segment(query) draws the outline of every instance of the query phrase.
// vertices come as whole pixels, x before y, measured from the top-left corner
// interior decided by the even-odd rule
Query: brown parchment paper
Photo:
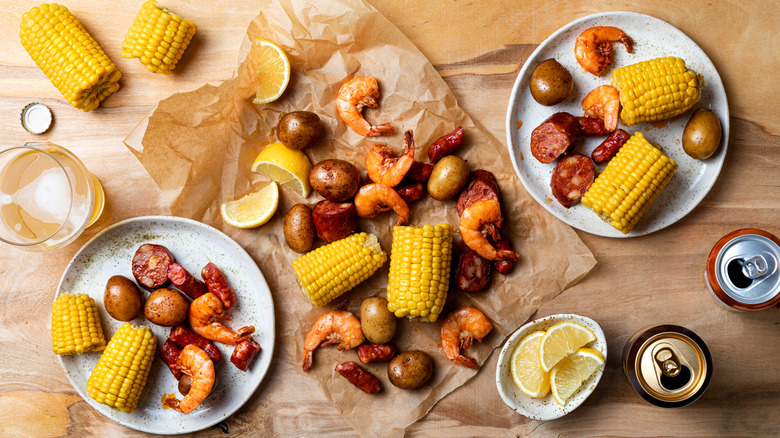
[[[306,199],[283,187],[278,211],[272,220],[256,230],[239,230],[222,223],[218,206],[267,185],[267,178],[249,171],[254,158],[265,146],[276,141],[276,126],[282,114],[299,109],[318,113],[325,129],[317,145],[305,151],[313,163],[329,158],[347,159],[365,173],[364,155],[372,143],[383,143],[401,153],[403,131],[412,128],[417,145],[416,158],[427,162],[426,148],[437,138],[462,124],[467,137],[458,154],[474,169],[492,170],[499,182],[507,232],[521,258],[508,276],[496,275],[490,290],[472,296],[452,288],[445,312],[464,304],[480,308],[495,324],[493,332],[466,352],[481,362],[541,305],[583,277],[596,263],[591,253],[570,228],[551,216],[528,195],[515,175],[506,147],[460,108],[453,94],[431,64],[401,32],[372,6],[358,0],[274,0],[266,2],[248,28],[235,76],[217,86],[206,85],[191,92],[175,94],[160,102],[154,112],[124,140],[165,194],[174,215],[193,218],[218,227],[244,246],[255,259],[269,283],[276,307],[277,333],[275,360],[286,362],[274,368],[284,380],[314,379],[344,417],[362,436],[402,436],[404,428],[425,415],[436,402],[477,374],[446,359],[440,348],[441,316],[438,323],[412,323],[402,320],[394,340],[400,351],[420,348],[434,358],[435,371],[430,382],[419,390],[402,391],[388,382],[384,363],[365,367],[381,380],[384,390],[375,396],[362,393],[334,371],[336,365],[348,360],[358,361],[356,351],[339,352],[334,347],[321,347],[315,353],[313,369],[308,373],[301,372],[302,342],[313,322],[336,303],[317,309],[300,293],[290,262],[298,256],[283,241],[283,217],[293,204],[303,202],[311,206],[322,199],[315,192]],[[336,113],[334,100],[341,83],[359,74],[378,77],[382,95],[379,108],[363,112],[372,123],[391,122],[397,132],[393,136],[365,139],[347,128]],[[292,64],[292,79],[283,97],[268,105],[252,105],[255,91],[256,49],[252,43],[259,37],[270,39],[284,48]],[[411,224],[448,222],[457,228],[458,218],[454,200],[441,202],[428,198],[411,206]],[[359,304],[366,296],[384,295],[389,263],[348,295],[349,309],[359,315]],[[360,220],[359,229],[377,234],[384,249],[389,251],[395,214],[388,213],[374,220]],[[282,393],[272,395],[271,400],[290,400]],[[495,374],[495,369],[481,369],[479,373]],[[275,385],[275,391],[285,391],[285,385]]]

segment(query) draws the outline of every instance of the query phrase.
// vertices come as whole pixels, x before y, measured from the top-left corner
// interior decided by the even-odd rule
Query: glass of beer
[[[28,250],[42,251],[60,248],[75,240],[86,228],[97,220],[103,209],[105,199],[101,184],[72,152],[60,146],[46,142],[29,142],[24,145],[0,151],[0,241]]]

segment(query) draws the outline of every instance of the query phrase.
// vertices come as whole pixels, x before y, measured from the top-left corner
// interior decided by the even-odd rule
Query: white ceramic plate
[[[590,328],[596,334],[596,340],[585,347],[593,348],[602,353],[606,362],[607,354],[607,343],[602,328],[593,320],[583,316],[572,314],[558,314],[545,317],[523,325],[510,336],[501,351],[498,361],[496,373],[496,384],[501,397],[508,406],[518,413],[532,419],[545,421],[559,418],[571,412],[581,405],[595,389],[603,374],[604,366],[601,367],[583,383],[582,387],[571,397],[563,407],[557,404],[551,393],[540,399],[534,399],[522,393],[515,384],[510,369],[510,362],[512,354],[515,348],[525,336],[537,330],[544,331],[555,324],[568,320],[577,322]]]
[[[229,361],[234,347],[215,343],[222,354],[222,360],[215,364],[217,375],[217,386],[201,405],[192,413],[185,415],[170,409],[163,409],[161,399],[164,393],[176,393],[178,398],[177,383],[169,369],[158,357],[154,360],[146,386],[134,413],[125,413],[96,402],[86,393],[86,383],[100,356],[100,351],[59,357],[66,375],[81,397],[99,412],[120,424],[141,431],[162,434],[175,434],[193,432],[209,427],[227,418],[242,406],[257,389],[267,372],[273,355],[275,338],[274,308],[271,293],[261,272],[251,257],[234,241],[216,229],[197,221],[176,217],[150,216],[125,220],[106,229],[89,241],[74,257],[66,269],[59,283],[57,295],[64,292],[85,293],[94,298],[97,303],[106,339],[109,340],[123,323],[110,317],[103,306],[103,296],[107,280],[114,275],[122,275],[132,280],[131,261],[137,248],[144,243],[156,243],[167,247],[176,260],[198,279],[203,266],[212,261],[219,267],[236,293],[236,304],[228,312],[234,328],[252,324],[256,329],[253,339],[261,344],[262,350],[245,373],[239,370]],[[131,322],[151,327],[158,341],[158,349],[167,338],[171,329],[152,324],[142,316]]]
[[[714,185],[723,164],[729,137],[729,113],[726,95],[719,74],[710,60],[697,44],[672,25],[651,16],[629,12],[607,12],[578,19],[555,32],[540,45],[526,61],[515,82],[509,102],[506,121],[507,143],[514,167],[526,190],[548,211],[569,225],[589,233],[610,237],[628,237],[645,235],[664,228],[676,222],[696,207]],[[600,85],[609,84],[612,69],[663,56],[676,56],[684,59],[687,66],[702,75],[706,86],[702,89],[700,101],[685,114],[661,127],[644,124],[621,128],[632,134],[638,130],[678,163],[679,168],[669,184],[632,231],[625,235],[604,222],[592,211],[580,203],[568,210],[554,199],[549,184],[556,163],[544,164],[535,159],[530,151],[530,132],[555,112],[568,112],[576,116],[584,115],[580,103],[587,93]],[[593,26],[618,26],[635,41],[634,54],[628,54],[621,42],[614,45],[615,56],[611,67],[600,77],[584,71],[574,57],[574,41],[582,31]],[[684,153],[681,142],[683,129],[694,109],[705,106],[716,114],[722,126],[722,140],[718,151],[705,161],[694,160]],[[542,61],[553,57],[573,74],[574,93],[565,101],[550,108],[535,102],[529,91],[529,79],[534,68]],[[589,155],[606,137],[584,137],[584,141],[574,150]],[[597,174],[605,168],[603,164],[595,166]]]

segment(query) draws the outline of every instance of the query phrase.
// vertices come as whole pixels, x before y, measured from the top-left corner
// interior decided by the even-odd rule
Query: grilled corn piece
[[[452,253],[452,227],[448,224],[418,226],[394,226],[389,276],[387,289],[388,309],[398,317],[406,316],[412,319],[432,322],[436,321],[445,303],[449,286],[450,264]]]
[[[85,294],[62,293],[55,301],[52,308],[52,346],[55,354],[69,355],[92,351],[102,351],[106,344],[95,300]]]
[[[687,68],[684,59],[673,57],[665,57],[650,60],[615,69],[612,74],[611,84],[618,89],[620,101],[623,108],[619,114],[624,125],[629,126],[640,123],[665,120],[683,113],[689,109],[699,100],[702,81],[697,73]]]
[[[647,210],[670,180],[678,167],[675,161],[665,155],[657,148],[648,142],[641,132],[635,132],[608,163],[605,169],[596,179],[581,200],[582,204],[596,212],[601,218],[626,235]]]
[[[143,4],[123,42],[121,57],[126,58],[139,58],[142,64],[154,73],[170,74],[183,54],[198,27],[193,22],[177,15],[163,6],[158,6],[155,0],[148,0]]]
[[[90,397],[98,402],[131,414],[135,409],[145,384],[155,354],[157,341],[149,327],[128,323],[124,323],[109,342],[87,382],[87,391]]]
[[[87,32],[77,18],[69,12],[66,7],[55,4],[41,4],[22,15],[19,37],[23,46],[33,60],[71,105],[86,112],[98,107],[102,100],[119,89],[120,72],[97,43]]]
[[[309,252],[293,261],[292,266],[304,293],[312,302],[316,306],[321,307],[364,281],[383,265],[387,259],[387,254],[382,249],[375,234],[355,233]]]

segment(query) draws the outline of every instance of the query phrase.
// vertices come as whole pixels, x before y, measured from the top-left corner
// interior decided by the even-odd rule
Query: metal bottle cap
[[[48,130],[52,121],[52,114],[49,108],[43,104],[35,102],[33,102],[24,107],[21,113],[21,122],[24,129],[33,134],[41,134]]]

